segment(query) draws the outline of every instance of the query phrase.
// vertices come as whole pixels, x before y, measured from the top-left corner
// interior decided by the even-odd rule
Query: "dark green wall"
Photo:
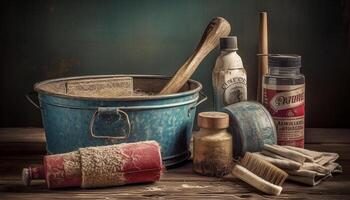
[[[248,74],[249,99],[255,99],[256,88],[257,62],[258,15],[260,11],[269,11],[270,53],[296,53],[302,55],[304,72],[307,83],[307,127],[350,127],[349,105],[350,74],[348,26],[349,12],[344,10],[347,3],[337,0],[265,0],[206,0],[186,1],[182,0],[114,1],[79,1],[75,0],[19,1],[12,0],[1,2],[1,42],[0,46],[1,58],[1,127],[20,126],[41,126],[40,112],[25,100],[24,94],[32,89],[32,85],[38,81],[53,78],[78,75],[131,73],[140,74],[173,74],[192,52],[208,22],[215,16],[223,16],[230,22],[233,30],[232,34],[238,36],[239,50]],[[202,63],[192,78],[200,81],[204,86],[204,92],[210,97],[212,96],[211,81],[211,71],[219,49],[215,49]],[[199,110],[210,110],[213,106],[210,98]]]

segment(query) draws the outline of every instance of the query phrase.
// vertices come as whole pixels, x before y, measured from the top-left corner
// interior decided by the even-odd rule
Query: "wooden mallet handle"
[[[258,60],[258,79],[257,96],[257,100],[258,102],[262,102],[262,85],[263,77],[268,71],[268,30],[267,13],[265,12],[261,12],[260,15],[259,37],[259,41]]]
[[[202,37],[197,47],[193,53],[181,67],[172,78],[160,92],[161,95],[170,94],[178,92],[181,88],[188,80],[197,68],[201,62],[219,43],[220,37],[224,37],[229,35],[231,29],[230,25],[224,18],[220,17],[216,17],[210,22],[202,36]]]

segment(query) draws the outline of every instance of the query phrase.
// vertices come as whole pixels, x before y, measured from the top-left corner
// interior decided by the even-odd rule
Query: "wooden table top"
[[[23,186],[21,180],[21,169],[29,164],[40,163],[42,157],[45,153],[45,139],[42,128],[2,128],[0,131],[0,199],[142,199],[150,198],[169,199],[246,199],[244,198],[255,199],[286,198],[299,199],[350,199],[350,129],[306,129],[306,148],[315,150],[335,152],[339,153],[340,157],[338,161],[344,169],[344,173],[331,178],[314,187],[306,186],[287,181],[283,186],[283,192],[279,197],[275,197],[263,194],[245,183],[236,179],[207,177],[198,175],[193,173],[191,167],[191,162],[184,163],[182,166],[172,169],[168,169],[164,174],[159,182],[152,184],[139,184],[124,186],[99,189],[84,189],[74,188],[70,189],[50,190],[45,187],[44,181],[34,181],[31,187]]]

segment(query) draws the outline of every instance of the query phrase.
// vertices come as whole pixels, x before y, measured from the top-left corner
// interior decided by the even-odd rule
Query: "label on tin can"
[[[305,84],[297,85],[283,85],[263,84],[263,102],[264,106],[268,109],[274,120],[276,126],[277,132],[277,143],[280,145],[286,145],[304,148],[304,133],[305,125],[304,121],[305,89]]]

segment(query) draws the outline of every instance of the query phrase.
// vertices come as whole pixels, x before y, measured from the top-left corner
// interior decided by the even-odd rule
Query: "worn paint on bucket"
[[[137,96],[113,98],[96,98],[71,96],[62,94],[59,90],[64,90],[65,83],[70,80],[79,80],[95,78],[105,78],[126,76],[133,77],[134,81],[134,86],[148,92],[158,92],[167,82],[169,79],[161,76],[139,75],[108,75],[106,76],[85,76],[48,80],[36,84],[34,88],[38,93],[43,123],[46,135],[48,153],[52,154],[70,152],[82,147],[116,144],[120,143],[153,140],[157,141],[161,146],[163,161],[166,166],[170,166],[181,162],[185,160],[189,157],[189,153],[188,149],[197,105],[206,99],[199,100],[199,93],[202,87],[198,81],[189,80],[179,93],[169,95]],[[47,89],[49,88],[55,88],[56,93]]]
[[[264,144],[276,144],[277,140],[277,135],[276,130],[273,119],[269,113],[264,106],[256,102],[247,101],[241,102],[230,105],[223,108],[223,111],[230,115],[230,125],[229,130],[233,136],[233,149],[234,156],[243,156],[245,152],[257,152],[262,150]]]

